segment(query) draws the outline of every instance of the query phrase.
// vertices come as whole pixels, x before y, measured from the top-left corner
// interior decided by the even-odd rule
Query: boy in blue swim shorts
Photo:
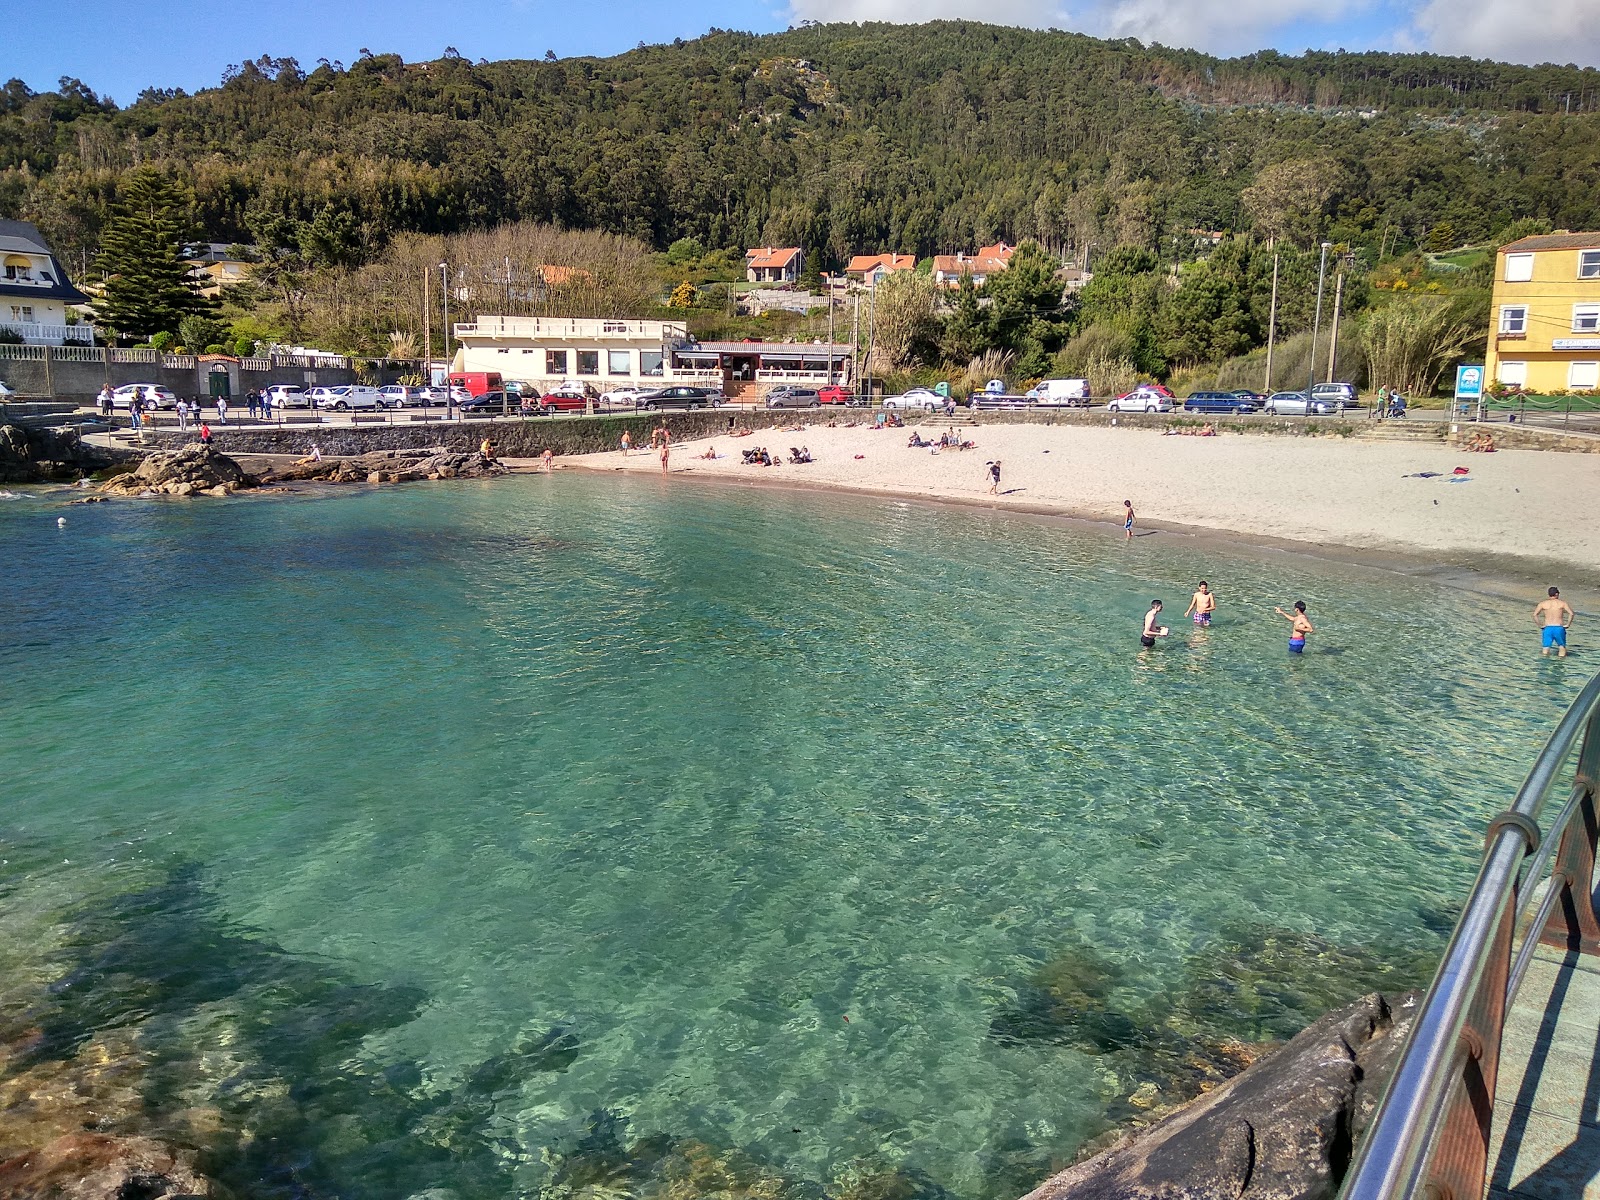
[[[1295,601],[1293,613],[1287,612],[1281,607],[1275,607],[1275,612],[1291,621],[1291,632],[1288,644],[1289,652],[1296,654],[1303,654],[1308,636],[1314,632],[1314,628],[1306,614],[1306,605],[1304,601]]]
[[[1560,658],[1567,655],[1566,632],[1574,617],[1573,609],[1560,597],[1559,588],[1550,587],[1546,599],[1539,603],[1534,610],[1535,622],[1541,627],[1542,655],[1548,657],[1553,647]]]

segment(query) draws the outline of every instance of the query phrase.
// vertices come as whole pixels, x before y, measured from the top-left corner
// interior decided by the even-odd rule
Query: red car
[[[853,404],[855,400],[854,392],[839,385],[831,385],[818,390],[818,400],[823,404]]]

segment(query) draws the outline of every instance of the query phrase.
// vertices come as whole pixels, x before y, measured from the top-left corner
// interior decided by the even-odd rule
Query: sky
[[[0,0],[0,79],[18,77],[37,91],[52,90],[61,76],[71,76],[125,105],[146,87],[195,89],[216,84],[229,64],[261,56],[294,57],[309,69],[321,58],[350,62],[365,49],[415,60],[436,58],[448,45],[469,58],[538,58],[551,49],[559,56],[620,54],[638,44],[696,37],[712,26],[770,33],[804,21],[972,19],[1021,26],[1068,29],[1105,37],[1129,37],[1231,56],[1269,47],[1293,53],[1310,48],[1425,50],[1526,63],[1557,62],[1600,67],[1600,25],[1593,0],[1379,0],[674,0],[670,3],[623,0],[265,0],[249,5],[208,0],[71,0],[61,7],[30,0]]]

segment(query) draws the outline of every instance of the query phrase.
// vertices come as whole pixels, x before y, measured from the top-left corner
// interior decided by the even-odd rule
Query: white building
[[[572,378],[592,384],[601,391],[624,386],[660,387],[675,383],[719,387],[732,396],[756,387],[803,383],[848,382],[852,346],[809,343],[696,343],[683,323],[654,320],[486,316],[454,326],[453,334],[459,345],[452,370],[468,372],[498,372],[503,380],[527,382],[544,391]]]
[[[34,225],[22,221],[0,220],[0,307],[0,328],[20,335],[27,344],[61,345],[66,342],[93,343],[93,327],[88,322],[68,324],[68,306],[86,303],[89,297],[76,289]]]

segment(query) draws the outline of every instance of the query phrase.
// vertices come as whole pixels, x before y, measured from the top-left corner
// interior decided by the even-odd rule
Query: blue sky
[[[620,53],[639,43],[694,37],[713,26],[761,31],[778,30],[801,20],[913,20],[957,16],[1017,25],[1074,29],[1102,36],[1131,36],[1231,55],[1259,48],[1429,49],[1516,61],[1600,62],[1600,23],[1592,19],[1593,0],[1543,0],[1534,22],[1521,0],[675,0],[670,5],[630,0],[451,0],[447,3],[400,0],[267,0],[251,6],[189,0],[74,0],[58,5],[0,0],[0,78],[19,77],[38,91],[53,88],[59,76],[71,75],[125,105],[145,86],[196,88],[216,84],[225,65],[261,55],[294,56],[309,68],[321,57],[349,62],[365,47],[415,60],[435,57],[448,45],[473,58],[541,57],[548,48],[561,56]]]

